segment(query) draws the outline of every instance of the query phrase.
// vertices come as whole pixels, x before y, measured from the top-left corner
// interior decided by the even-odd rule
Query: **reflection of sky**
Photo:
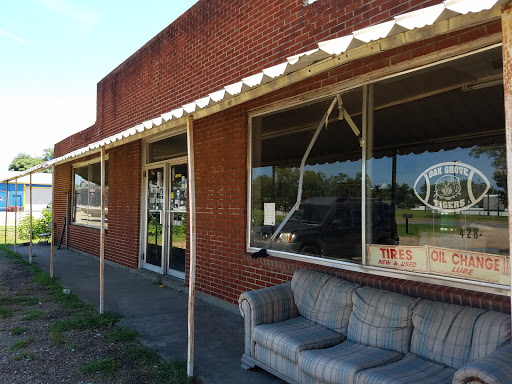
[[[491,164],[492,160],[487,155],[483,154],[478,158],[469,155],[470,149],[457,148],[449,151],[441,150],[437,152],[425,152],[421,154],[415,154],[399,155],[397,158],[397,184],[407,183],[412,189],[417,178],[428,168],[438,163],[456,161],[468,164],[478,169],[489,179],[491,186],[496,188],[496,183],[493,178],[494,168]],[[361,173],[361,161],[347,161],[342,163],[340,162],[321,164],[307,165],[305,169],[317,172],[322,172],[328,177],[334,176],[343,173],[353,178],[359,173]],[[372,159],[367,162],[367,173],[371,178],[373,186],[378,185],[391,184],[392,172],[392,159],[389,157],[384,157],[380,159]],[[272,176],[272,166],[253,169],[253,179],[261,175]]]

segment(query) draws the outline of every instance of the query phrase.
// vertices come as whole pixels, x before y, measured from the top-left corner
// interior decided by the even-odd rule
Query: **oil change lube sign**
[[[403,270],[419,272],[428,272],[428,265],[425,247],[403,246],[370,245],[369,245],[368,246],[368,261],[369,265],[389,268]]]
[[[432,247],[428,247],[429,269],[431,273],[433,273],[475,280],[507,285],[510,284],[510,270],[508,257],[497,255],[487,254],[442,248]]]

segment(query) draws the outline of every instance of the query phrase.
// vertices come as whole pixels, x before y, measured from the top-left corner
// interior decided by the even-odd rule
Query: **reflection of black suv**
[[[333,197],[313,197],[304,201],[284,226],[273,242],[271,236],[278,226],[264,226],[253,228],[253,244],[258,247],[295,253],[319,255],[335,258],[352,258],[361,257],[361,199],[341,199]],[[396,225],[391,208],[388,204],[378,201],[368,200],[367,209],[367,217],[371,217],[366,224],[367,231],[366,242],[374,244],[398,244],[398,238],[394,238],[396,233]]]

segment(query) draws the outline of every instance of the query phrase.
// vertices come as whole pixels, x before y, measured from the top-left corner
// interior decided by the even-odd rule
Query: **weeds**
[[[6,318],[13,317],[14,311],[11,309],[3,307],[0,306],[0,316],[5,319]]]
[[[161,359],[155,350],[145,347],[136,345],[128,348],[124,351],[124,359],[140,366],[153,364],[158,363]]]
[[[84,364],[80,370],[82,373],[90,375],[91,374],[98,373],[104,376],[111,377],[117,368],[115,361],[112,357],[107,357],[103,359],[98,359],[92,360]]]
[[[25,333],[27,330],[27,328],[25,328],[18,326],[14,326],[10,331],[11,334],[14,335],[19,335]]]
[[[27,310],[25,311],[24,312],[24,318],[23,316],[22,320],[28,321],[40,319],[44,317],[45,316],[43,312],[39,310]]]
[[[6,297],[0,298],[0,305],[5,305],[22,304],[26,306],[33,306],[38,304],[38,299],[32,297],[26,296],[19,296],[15,297]]]
[[[125,327],[115,327],[109,334],[105,335],[106,342],[107,341],[113,343],[119,342],[123,342],[132,341],[136,339],[139,335],[140,334],[136,331]]]
[[[16,342],[9,347],[10,350],[12,351],[16,349],[21,349],[25,348],[36,339],[33,337],[31,337],[27,339],[23,339]]]

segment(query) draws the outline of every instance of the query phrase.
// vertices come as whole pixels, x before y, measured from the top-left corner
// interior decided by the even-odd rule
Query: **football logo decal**
[[[490,187],[489,181],[483,173],[474,167],[465,163],[455,162],[443,162],[435,165],[425,170],[417,179],[414,185],[414,191],[417,197],[427,206],[433,209],[445,212],[454,212],[469,209],[480,201],[486,194]]]

